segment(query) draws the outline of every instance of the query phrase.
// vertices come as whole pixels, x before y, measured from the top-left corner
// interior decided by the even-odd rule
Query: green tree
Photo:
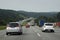
[[[60,11],[57,15],[57,18],[59,22],[60,20]]]
[[[0,25],[5,25],[9,22],[13,22],[18,21],[21,19],[23,19],[23,17],[16,11],[12,10],[8,10],[0,9]]]

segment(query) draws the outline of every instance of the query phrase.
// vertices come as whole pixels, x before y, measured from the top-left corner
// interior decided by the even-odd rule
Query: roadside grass
[[[6,26],[0,26],[0,30],[2,30],[6,29]]]
[[[28,23],[26,21],[21,24],[24,26]]]

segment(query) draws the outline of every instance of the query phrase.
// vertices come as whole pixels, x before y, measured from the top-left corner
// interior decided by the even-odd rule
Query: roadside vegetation
[[[22,26],[24,26],[28,23],[26,21],[22,23]]]
[[[2,30],[6,29],[6,26],[0,26],[0,30]]]
[[[24,11],[21,12],[21,11],[18,12],[18,11],[14,11],[14,10],[5,10],[5,9],[0,9],[0,30],[5,29],[6,26],[3,25],[6,25],[7,23],[9,23],[9,22],[16,22],[16,21],[19,21],[22,20],[28,17],[36,17],[36,16],[39,16],[35,19],[35,23],[37,23],[37,25],[39,25],[39,21],[42,19],[43,19],[45,22],[60,22],[60,12],[55,13],[55,14],[52,12],[54,14],[54,16],[53,15],[49,17],[47,15],[45,15],[45,13],[44,14],[42,12],[43,16],[42,15],[40,15],[40,13],[31,12],[31,13],[30,12],[24,12]],[[28,21],[29,22],[30,20],[22,23],[22,25],[26,25]],[[40,16],[37,15],[37,14],[39,14]],[[49,15],[50,13],[47,13]],[[27,15],[29,15],[27,16]],[[33,13],[33,14],[32,13]],[[34,13],[35,13],[35,14]],[[36,14],[36,15],[35,15]],[[25,16],[24,15],[25,15]],[[31,15],[32,15],[32,16]],[[34,16],[33,16],[34,15]],[[44,16],[45,15],[45,16]]]
[[[2,30],[6,28],[6,26],[5,25],[10,22],[15,22],[21,20],[25,19],[23,18],[25,17],[18,12],[13,10],[10,10],[0,9],[0,30]]]
[[[59,12],[54,16],[52,17],[40,16],[39,17],[35,19],[35,24],[36,22],[38,26],[39,25],[39,21],[42,20],[44,20],[46,22],[54,22],[52,23],[56,22],[60,22],[60,12]]]

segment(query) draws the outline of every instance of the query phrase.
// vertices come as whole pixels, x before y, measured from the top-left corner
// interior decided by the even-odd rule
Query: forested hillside
[[[10,22],[14,21],[12,22],[17,21],[25,19],[24,18],[24,16],[23,15],[19,15],[21,14],[16,11],[12,10],[8,10],[0,9],[0,25],[5,25],[9,22]]]

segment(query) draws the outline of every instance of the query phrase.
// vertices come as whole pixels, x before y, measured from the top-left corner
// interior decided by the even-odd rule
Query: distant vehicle
[[[40,20],[39,23],[39,25],[41,28],[44,24],[44,20]]]
[[[44,31],[49,32],[54,32],[54,24],[52,23],[44,23],[43,27],[42,28],[42,32],[46,32]]]
[[[26,28],[29,28],[30,27],[30,23],[28,23],[27,25],[26,23]]]
[[[59,27],[60,27],[60,22],[56,22],[56,24],[55,25]]]
[[[33,19],[30,23],[31,26],[34,26],[35,24]]]
[[[11,34],[17,34],[15,33],[19,34],[22,34],[22,28],[19,22],[10,22],[7,24],[6,31],[6,35]]]

